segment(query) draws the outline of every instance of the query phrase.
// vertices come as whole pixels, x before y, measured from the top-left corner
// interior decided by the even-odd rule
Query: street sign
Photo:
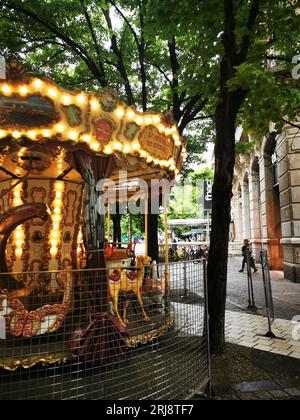
[[[204,180],[204,211],[207,211],[212,210],[212,181],[210,180]]]

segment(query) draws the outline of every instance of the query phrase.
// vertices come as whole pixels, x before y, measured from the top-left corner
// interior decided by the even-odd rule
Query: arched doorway
[[[264,231],[264,235],[267,240],[270,260],[271,269],[276,270],[283,270],[283,254],[281,244],[282,235],[281,220],[280,190],[279,187],[279,157],[276,150],[277,142],[277,138],[276,133],[272,133],[267,140],[264,152],[265,183],[266,225]]]

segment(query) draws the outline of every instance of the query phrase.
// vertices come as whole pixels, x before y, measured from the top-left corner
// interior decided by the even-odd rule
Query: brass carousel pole
[[[111,227],[111,220],[110,205],[108,201],[107,210],[107,242],[110,243],[111,241],[111,237],[110,233]]]
[[[165,198],[164,203],[164,218],[165,240],[165,310],[168,315],[170,311],[170,283],[169,262],[169,248],[168,227],[168,213],[167,198]]]
[[[149,210],[148,203],[148,199],[146,196],[145,201],[145,256],[148,256],[148,250],[149,252],[148,245],[148,239],[149,235],[148,224],[148,218]]]

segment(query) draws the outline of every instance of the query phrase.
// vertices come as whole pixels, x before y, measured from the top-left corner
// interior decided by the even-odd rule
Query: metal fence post
[[[268,257],[268,253],[266,250],[262,250],[260,256],[261,254],[261,261],[263,277],[264,291],[265,293],[266,307],[268,322],[268,326],[269,330],[267,334],[266,333],[266,337],[273,338],[277,338],[272,331],[272,325],[275,320],[274,307],[272,291],[272,287],[271,283],[269,265]]]
[[[249,302],[248,309],[254,310],[258,309],[257,308],[255,304],[254,292],[253,285],[253,281],[251,267],[251,254],[249,249],[247,249],[246,252],[247,273],[248,287],[248,298]]]
[[[207,354],[208,374],[207,395],[210,397],[212,394],[211,379],[211,367],[210,346],[210,334],[209,323],[210,319],[208,301],[208,287],[207,266],[207,260],[203,258],[203,275],[204,289],[205,309],[204,322],[206,331],[207,347]]]

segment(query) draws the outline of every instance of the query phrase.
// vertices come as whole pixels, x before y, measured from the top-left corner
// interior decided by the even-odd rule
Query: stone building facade
[[[251,239],[257,259],[262,248],[268,250],[271,270],[284,270],[285,277],[294,282],[300,282],[300,129],[289,125],[284,128],[283,132],[279,135],[271,131],[268,137],[263,138],[249,154],[237,156],[234,181],[234,195],[232,205],[232,212],[234,231],[233,236],[234,242],[241,242],[247,238]],[[242,141],[252,141],[248,139]]]

